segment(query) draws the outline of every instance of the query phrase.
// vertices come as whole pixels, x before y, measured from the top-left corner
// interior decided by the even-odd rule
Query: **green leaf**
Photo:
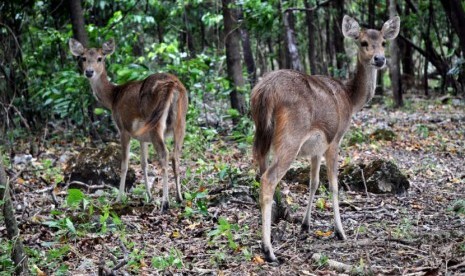
[[[69,189],[68,191],[67,204],[71,206],[76,206],[83,200],[85,196],[80,189]]]
[[[68,218],[65,219],[66,225],[66,226],[71,233],[76,234],[76,230],[72,221]]]

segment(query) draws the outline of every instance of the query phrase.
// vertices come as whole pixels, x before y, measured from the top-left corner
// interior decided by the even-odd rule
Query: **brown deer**
[[[327,76],[310,76],[293,70],[279,70],[266,74],[254,88],[251,95],[251,109],[256,131],[253,149],[254,158],[259,166],[261,177],[260,201],[262,217],[262,249],[267,261],[276,261],[271,242],[271,211],[274,192],[278,183],[287,171],[297,155],[307,156],[311,161],[310,194],[305,216],[302,225],[302,231],[309,231],[309,226],[314,195],[319,185],[319,174],[320,164],[323,154],[326,160],[329,184],[332,195],[336,235],[341,239],[347,239],[342,226],[339,210],[337,177],[339,145],[350,124],[351,116],[358,111],[373,97],[376,83],[377,70],[383,68],[386,62],[384,51],[385,41],[394,39],[398,34],[400,26],[400,17],[395,17],[384,23],[381,31],[370,29],[360,29],[359,24],[349,16],[344,16],[342,24],[342,30],[345,37],[355,39],[359,48],[355,75],[353,79],[345,83]],[[269,167],[267,160],[270,150],[273,150],[273,156]]]
[[[105,64],[105,58],[114,52],[115,46],[113,39],[104,43],[100,49],[92,48],[86,49],[81,43],[74,39],[69,39],[69,46],[72,54],[81,58],[85,75],[89,80],[95,98],[105,107],[111,110],[113,119],[119,131],[122,149],[121,177],[117,201],[120,201],[124,194],[126,177],[129,159],[129,144],[131,137],[140,141],[141,155],[141,165],[148,196],[151,200],[151,186],[148,182],[147,171],[147,146],[150,141],[156,150],[162,172],[163,186],[162,211],[166,211],[169,207],[168,194],[168,153],[165,141],[165,135],[172,133],[174,142],[174,151],[172,159],[172,166],[175,177],[177,201],[182,201],[179,166],[179,160],[185,133],[185,120],[188,104],[187,92],[184,86],[176,76],[165,73],[152,74],[143,80],[130,82],[120,85],[115,85],[108,80]]]

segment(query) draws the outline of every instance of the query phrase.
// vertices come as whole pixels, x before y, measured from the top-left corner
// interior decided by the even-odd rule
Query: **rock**
[[[393,162],[381,159],[377,159],[367,164],[360,164],[350,165],[340,168],[338,178],[339,186],[344,188],[348,186],[351,190],[363,192],[365,191],[364,182],[366,183],[368,192],[379,194],[384,194],[388,193],[395,194],[403,194],[409,189],[409,182],[407,178],[398,168]],[[290,169],[286,174],[283,179],[290,182],[297,182],[301,184],[309,185],[310,170],[309,166],[304,168]],[[320,169],[320,185],[328,185],[326,172],[326,168],[323,164]]]
[[[346,166],[340,174],[340,181],[349,186],[352,190],[359,191],[365,191],[364,182],[366,183],[367,191],[376,194],[385,194],[389,193],[394,194],[404,194],[409,189],[410,185],[407,178],[398,168],[393,162],[381,159],[377,159],[366,165],[362,164]],[[363,176],[361,175],[363,170]]]
[[[114,143],[109,143],[105,148],[101,149],[90,148],[84,149],[76,156],[72,157],[67,161],[65,170],[64,171],[65,181],[79,181],[91,185],[96,185],[107,184],[118,188],[119,186],[121,169],[121,145]],[[129,190],[135,182],[136,178],[135,171],[129,166],[126,181],[126,190]]]
[[[395,140],[397,136],[392,130],[385,128],[378,128],[380,129],[376,129],[370,136],[370,139],[378,141],[382,140],[387,141],[391,141]]]
[[[13,163],[16,165],[21,164],[28,164],[30,163],[32,159],[32,155],[28,154],[17,154],[19,155],[15,155],[13,159]]]

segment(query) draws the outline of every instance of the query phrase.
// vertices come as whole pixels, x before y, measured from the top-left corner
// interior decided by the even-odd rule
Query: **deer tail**
[[[137,131],[135,135],[139,136],[157,127],[161,123],[166,123],[160,120],[166,120],[171,105],[173,100],[174,91],[176,90],[177,86],[176,82],[170,81],[166,81],[164,82],[158,81],[152,89],[151,93],[157,93],[157,95],[153,95],[156,97],[156,102],[154,106],[153,110],[147,119],[144,126]]]
[[[265,157],[270,150],[272,142],[274,131],[274,124],[272,116],[274,112],[274,102],[266,86],[257,86],[252,93],[251,102],[251,109],[252,117],[255,123],[256,129],[253,146],[253,154],[254,160],[258,160]]]

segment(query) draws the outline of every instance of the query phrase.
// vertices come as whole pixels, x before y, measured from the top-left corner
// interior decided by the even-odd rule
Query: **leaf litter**
[[[306,208],[308,188],[289,179],[281,182],[280,188],[295,220],[281,220],[272,226],[272,239],[280,264],[269,264],[264,261],[260,249],[260,213],[258,201],[258,187],[252,162],[250,146],[240,147],[224,131],[202,152],[184,152],[182,162],[183,187],[188,196],[182,204],[172,202],[168,214],[159,213],[159,198],[148,204],[136,187],[126,203],[119,205],[110,202],[114,197],[114,191],[107,190],[99,194],[87,194],[89,202],[86,209],[66,204],[68,190],[59,185],[44,193],[48,186],[59,183],[61,169],[55,170],[51,165],[44,165],[44,159],[55,160],[57,167],[62,152],[79,152],[86,143],[81,141],[50,142],[39,157],[27,165],[21,164],[12,165],[9,170],[10,176],[20,172],[13,184],[17,218],[25,246],[31,249],[30,257],[36,264],[34,273],[38,275],[58,275],[61,269],[72,275],[89,275],[98,273],[101,262],[108,270],[125,258],[121,248],[122,242],[128,250],[127,262],[115,273],[145,275],[169,274],[258,275],[264,274],[283,275],[336,275],[341,266],[347,274],[434,275],[438,273],[465,273],[465,116],[463,106],[438,105],[426,100],[413,104],[412,108],[394,111],[375,105],[356,114],[352,126],[343,143],[340,163],[368,162],[381,157],[394,162],[409,177],[410,189],[405,195],[381,195],[347,191],[340,191],[342,221],[348,240],[340,241],[335,238],[333,231],[331,195],[323,189],[319,190],[312,217],[310,235],[300,234],[300,223]],[[138,173],[138,182],[142,182],[139,163],[132,160],[131,165]],[[345,143],[354,132],[362,138],[355,143]],[[305,158],[294,162],[293,167],[309,166]],[[380,138],[378,129],[388,129],[389,139]],[[53,251],[63,249],[54,264]],[[0,238],[6,239],[5,228],[0,226]],[[53,200],[51,194],[57,195],[58,206]],[[45,222],[53,221],[54,228]],[[49,266],[39,259],[47,259]]]

